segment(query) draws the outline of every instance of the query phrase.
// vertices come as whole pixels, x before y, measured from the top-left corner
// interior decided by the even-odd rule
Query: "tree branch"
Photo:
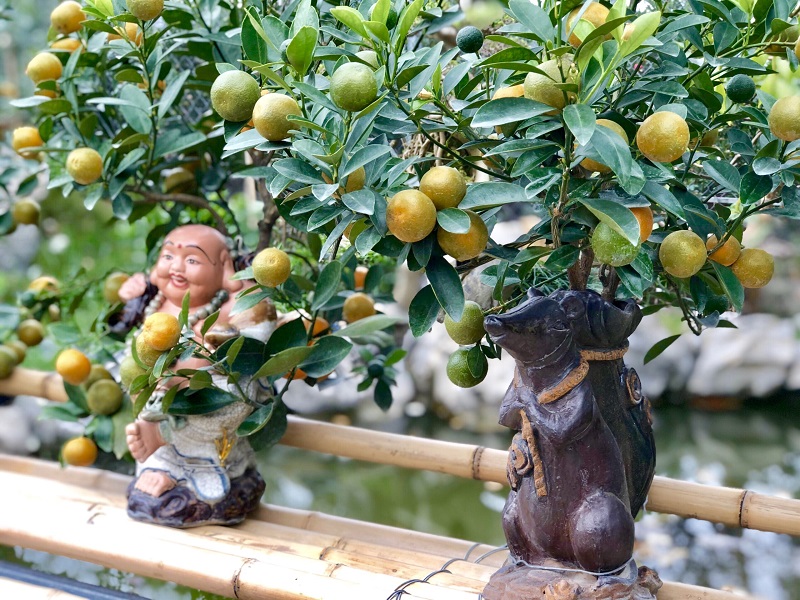
[[[259,236],[259,240],[256,253],[270,246],[271,242],[272,233],[276,223],[280,216],[278,209],[273,197],[268,191],[266,183],[263,179],[256,179],[256,193],[258,198],[263,204],[263,218],[258,222]]]
[[[206,199],[202,197],[183,193],[173,193],[165,194],[153,192],[143,192],[141,194],[144,202],[151,204],[158,204],[168,202],[174,202],[209,210],[216,223],[216,228],[222,233],[227,236],[228,232],[224,219],[218,214],[210,202]]]
[[[587,285],[594,259],[594,251],[588,246],[582,250],[579,259],[568,270],[568,276],[570,284],[570,288],[574,290],[585,290]]]

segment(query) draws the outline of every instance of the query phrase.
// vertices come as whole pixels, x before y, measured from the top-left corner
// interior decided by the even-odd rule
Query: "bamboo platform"
[[[505,551],[475,561],[494,548],[465,541],[304,511],[263,504],[245,523],[234,527],[206,526],[183,531],[134,522],[126,515],[124,491],[130,478],[92,468],[61,468],[54,462],[0,455],[0,489],[15,491],[4,499],[4,510],[0,512],[0,542],[52,553],[180,584],[232,598],[283,600],[318,599],[331,600],[390,599],[397,588],[405,586],[404,600],[477,600],[490,575],[506,560]],[[666,582],[658,600],[741,600],[742,596],[695,586]],[[452,559],[468,557],[448,564],[447,571],[432,575]]]
[[[10,579],[0,578],[0,598],[8,599],[29,600],[84,600],[84,598],[59,590],[46,587],[29,584]]]
[[[408,600],[477,600],[490,575],[506,560],[506,552],[487,554],[495,548],[470,542],[305,511],[263,505],[244,523],[235,527],[210,526],[180,531],[131,521],[126,515],[124,493],[130,478],[97,469],[61,468],[56,464],[38,460],[0,455],[0,489],[15,491],[4,497],[4,511],[0,512],[0,543],[40,550],[236,598],[356,600],[361,598],[399,600],[398,588]],[[506,451],[384,433],[292,418],[282,444],[360,460],[436,471],[469,478],[505,483]],[[707,486],[656,477],[646,508],[730,525],[800,535],[800,501],[777,498],[744,490]],[[59,376],[18,369],[11,378],[0,382],[0,394],[14,395],[25,393],[64,402],[65,396]],[[658,595],[659,600],[736,600],[747,596],[667,581]]]

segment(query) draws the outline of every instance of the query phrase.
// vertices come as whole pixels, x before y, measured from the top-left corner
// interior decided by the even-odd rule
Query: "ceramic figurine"
[[[265,485],[255,466],[253,452],[247,440],[236,437],[236,429],[252,410],[252,405],[239,401],[209,414],[178,416],[165,414],[159,405],[164,390],[157,390],[135,422],[126,429],[128,446],[137,463],[136,478],[128,489],[128,513],[134,519],[177,527],[238,523],[258,504]],[[156,292],[146,303],[145,316],[159,311],[179,316],[185,294],[190,293],[189,322],[198,336],[205,319],[218,310],[218,320],[204,338],[204,343],[212,346],[240,334],[266,340],[274,328],[275,312],[271,304],[261,303],[256,310],[230,317],[236,294],[247,282],[230,279],[236,270],[227,239],[215,229],[200,224],[178,227],[166,236],[158,259],[147,280],[144,274],[133,275],[120,289],[120,299],[143,306],[141,299],[149,287]],[[251,399],[258,400],[272,395],[272,390],[258,381],[240,381],[240,385]],[[176,363],[175,368],[200,368],[209,364],[199,357]],[[227,389],[227,379],[223,375],[211,374],[216,387]]]
[[[577,342],[570,319],[578,319],[578,301],[568,301],[569,316],[555,294],[552,298],[531,289],[526,300],[506,314],[486,316],[485,327],[491,338],[516,360],[517,370],[500,409],[500,423],[516,431],[509,453],[508,476],[512,488],[503,512],[503,526],[511,556],[505,567],[493,576],[483,594],[487,600],[512,600],[545,597],[554,600],[614,599],[653,600],[660,583],[656,574],[645,567],[638,571],[632,560],[634,533],[625,463],[614,432],[607,424],[595,394],[606,392],[594,389],[589,364]]]

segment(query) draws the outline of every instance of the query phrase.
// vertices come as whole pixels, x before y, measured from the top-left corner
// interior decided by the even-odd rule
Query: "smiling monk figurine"
[[[248,442],[236,437],[236,429],[252,410],[252,406],[243,402],[236,402],[212,413],[180,417],[164,414],[159,406],[163,391],[155,393],[137,420],[126,428],[128,446],[137,463],[137,478],[128,489],[128,513],[134,519],[177,527],[188,527],[209,524],[231,524],[239,522],[257,505],[264,488],[264,482],[256,470],[253,453]],[[263,303],[253,311],[230,318],[230,312],[235,302],[234,294],[245,286],[246,282],[231,279],[236,270],[225,236],[207,225],[186,225],[173,230],[165,239],[157,262],[150,274],[150,282],[158,291],[147,304],[145,315],[162,312],[176,316],[180,314],[185,295],[189,293],[189,322],[198,338],[205,319],[219,310],[219,316],[212,330],[205,335],[204,342],[211,347],[240,334],[265,340],[274,328],[275,312],[271,304]],[[120,298],[127,302],[142,296],[149,286],[145,274],[136,274],[120,288]],[[252,399],[269,396],[272,390],[256,381],[241,381],[240,385]],[[189,358],[174,367],[198,369],[209,365],[202,358]],[[212,372],[212,379],[218,388],[227,389],[227,377]],[[179,379],[172,379],[168,385],[181,384]]]

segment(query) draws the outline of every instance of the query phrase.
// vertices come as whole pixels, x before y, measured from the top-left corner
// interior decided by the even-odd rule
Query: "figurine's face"
[[[190,306],[194,308],[208,303],[223,286],[227,275],[231,274],[230,256],[222,236],[213,229],[203,226],[185,226],[175,230],[168,235],[164,243],[158,260],[151,274],[151,279],[168,301],[180,306],[186,293],[190,293]]]

